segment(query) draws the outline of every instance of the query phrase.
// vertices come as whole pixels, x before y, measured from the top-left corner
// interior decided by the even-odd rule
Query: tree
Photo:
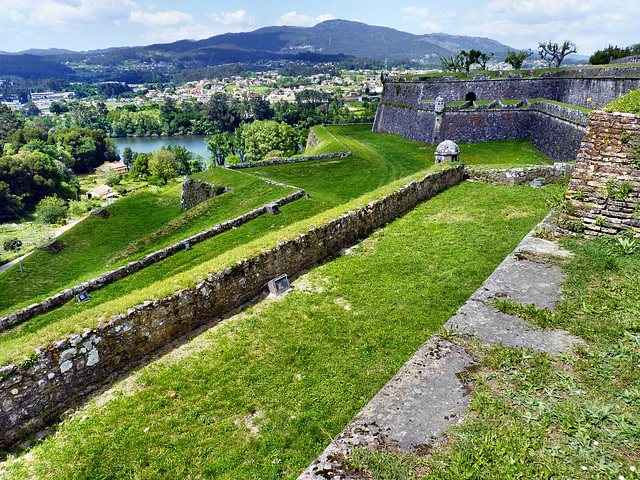
[[[263,159],[268,152],[275,150],[281,150],[287,158],[298,152],[297,136],[295,130],[289,125],[285,123],[279,123],[272,120],[267,121],[258,121],[245,125],[242,132],[242,136],[244,140],[246,156],[252,161],[259,161]]]
[[[131,148],[132,147],[126,146],[123,151],[123,161],[126,165],[130,167],[132,163],[133,157],[133,152]]]
[[[211,153],[211,159],[214,165],[223,165],[227,156],[235,153],[233,137],[227,132],[221,132],[223,133],[218,133],[206,138],[207,148]]]
[[[449,55],[451,56],[440,57],[440,60],[445,71],[449,71],[454,72],[460,71],[463,67],[463,65],[459,56],[460,55]]]
[[[589,59],[589,63],[593,65],[598,65],[607,64],[614,60],[616,60],[628,56],[640,54],[640,44],[634,44],[623,49],[616,46],[615,47],[610,44],[607,48],[595,52]]]
[[[6,138],[11,131],[23,127],[23,121],[17,117],[17,115],[8,107],[0,102],[0,146],[3,146]]]
[[[487,70],[486,66],[489,61],[493,58],[494,54],[493,51],[491,54],[481,53],[478,57],[477,62],[481,67],[482,70]]]
[[[538,51],[540,58],[547,62],[549,68],[551,68],[553,62],[556,62],[556,68],[560,67],[561,63],[567,55],[577,52],[577,47],[572,41],[566,40],[560,45],[552,41],[546,42],[539,42]]]
[[[165,149],[161,149],[153,153],[148,163],[149,173],[153,176],[161,178],[165,183],[169,180],[178,176],[178,171],[175,160],[174,154]]]
[[[36,215],[39,221],[46,224],[53,224],[58,222],[66,217],[67,211],[68,209],[66,201],[54,195],[54,196],[45,197],[36,205]]]
[[[505,63],[510,64],[515,70],[519,70],[522,66],[525,60],[534,53],[530,50],[524,50],[517,52],[509,50],[507,52],[507,56],[505,59]]]

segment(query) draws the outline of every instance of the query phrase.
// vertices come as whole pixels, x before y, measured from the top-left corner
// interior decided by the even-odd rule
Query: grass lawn
[[[91,216],[58,238],[66,248],[55,256],[39,249],[23,261],[24,274],[20,274],[17,265],[0,276],[0,314],[7,313],[54,294],[64,289],[95,277],[105,271],[142,257],[150,252],[228,219],[232,218],[268,202],[289,194],[292,190],[272,185],[243,174],[222,169],[215,169],[200,173],[199,177],[227,186],[233,186],[233,190],[210,200],[197,207],[198,217],[191,211],[180,213],[179,208],[181,181],[159,190],[143,190],[115,202],[108,219]],[[128,255],[121,254],[128,250]]]
[[[433,168],[434,148],[393,135],[371,133],[371,126],[330,127],[330,131],[354,154],[346,158],[256,168],[244,171],[306,189],[311,196],[310,200],[303,199],[283,207],[277,217],[263,216],[243,226],[196,245],[189,252],[181,252],[157,264],[91,294],[91,301],[80,304],[75,302],[33,319],[0,336],[0,364],[30,356],[34,348],[72,333],[95,327],[99,319],[124,311],[128,308],[151,298],[160,298],[180,288],[196,285],[201,275],[219,270],[262,249],[294,236],[360,205],[381,197],[412,179],[427,168]],[[137,236],[119,240],[117,251],[110,250],[97,265],[93,273],[88,273],[80,260],[68,266],[68,272],[55,262],[66,252],[54,256],[39,252],[49,263],[42,263],[53,272],[50,276],[59,282],[41,286],[41,296],[46,297],[61,289],[97,275],[104,270],[105,263],[112,261],[109,269],[125,262],[119,255],[123,251],[131,252],[129,259],[141,257],[147,253],[263,203],[266,196],[250,188],[264,188],[266,184],[241,172],[214,169],[198,174],[204,178],[226,185],[244,181],[248,189],[238,188],[210,201],[212,207],[204,214],[186,223],[182,222],[185,217],[171,217]],[[497,142],[490,144],[474,144],[469,147],[475,154],[474,163],[486,158],[511,160],[511,150],[525,156],[530,164],[544,157],[527,142]],[[0,291],[8,292],[4,300],[23,293],[22,289],[35,288],[26,281],[29,277],[16,275],[14,269],[0,276]],[[70,258],[86,258],[92,252],[82,248]],[[280,188],[270,193],[276,198],[289,192]],[[97,237],[102,241],[114,242],[106,232]],[[95,218],[92,224],[109,225],[103,219]],[[77,236],[82,239],[83,230],[74,231]],[[31,272],[36,271],[34,263],[29,266]],[[24,305],[31,303],[25,294]],[[93,236],[81,241],[90,242]],[[389,183],[403,178],[394,185]]]
[[[354,468],[370,474],[367,478],[426,479],[514,479],[529,478],[552,479],[640,479],[640,306],[640,252],[636,241],[632,248],[623,249],[616,239],[574,239],[565,241],[576,257],[564,267],[569,276],[563,289],[564,302],[555,314],[530,308],[526,309],[533,323],[544,322],[545,328],[564,328],[584,339],[587,344],[575,347],[573,352],[556,357],[501,346],[485,347],[455,339],[475,353],[480,365],[468,379],[477,385],[474,391],[470,414],[465,422],[450,432],[448,439],[426,457],[400,456],[390,452],[358,452],[353,461]]]
[[[294,283],[294,290],[276,302],[262,302],[190,341],[181,349],[141,369],[133,380],[113,386],[107,403],[95,402],[59,426],[59,432],[31,449],[29,454],[10,458],[0,469],[6,478],[40,478],[53,475],[59,478],[253,478],[260,479],[295,478],[428,337],[446,321],[549,209],[547,201],[558,187],[543,189],[498,186],[467,182],[447,190],[369,236],[351,252],[313,269]]]

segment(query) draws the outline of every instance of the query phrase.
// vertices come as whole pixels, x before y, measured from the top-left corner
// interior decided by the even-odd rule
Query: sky
[[[249,31],[272,25],[312,26],[322,21],[336,18],[389,27],[415,34],[443,32],[448,34],[487,37],[517,49],[537,49],[538,42],[570,40],[578,46],[578,54],[589,55],[612,44],[623,47],[640,42],[640,2],[636,0],[466,0],[431,1],[399,0],[327,0],[311,2],[280,0],[221,1],[111,0],[0,0],[0,37],[0,51],[15,52],[33,48],[59,48],[81,51],[113,47],[145,45],[187,39],[197,40],[224,33]]]

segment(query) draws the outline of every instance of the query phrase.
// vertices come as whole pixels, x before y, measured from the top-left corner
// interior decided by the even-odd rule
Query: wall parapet
[[[552,165],[544,165],[507,169],[491,169],[483,170],[466,167],[465,172],[466,177],[470,180],[512,186],[528,184],[542,177],[546,183],[557,183],[570,178],[575,168],[574,164],[557,162]]]
[[[83,292],[89,293],[100,289],[137,272],[153,264],[163,260],[185,249],[185,241],[191,246],[221,234],[231,229],[236,228],[262,215],[267,213],[267,204],[258,208],[205,230],[166,247],[149,254],[140,260],[131,262],[114,270],[108,271],[99,276],[58,293],[40,302],[35,303],[0,318],[0,332],[13,327],[39,315],[46,313],[62,306],[75,298],[75,296]],[[300,190],[270,203],[280,207],[303,197],[305,190]]]
[[[259,167],[277,165],[299,163],[317,160],[341,158],[348,157],[353,154],[349,150],[344,152],[332,153],[301,157],[286,158],[282,158],[271,160],[255,162],[250,162],[226,165],[222,168],[232,169],[233,170]]]
[[[344,214],[278,245],[218,272],[210,274],[195,287],[180,290],[165,298],[149,300],[128,309],[126,313],[115,315],[97,327],[55,342],[48,347],[36,351],[36,356],[21,365],[8,365],[0,368],[0,398],[4,399],[0,406],[0,448],[6,448],[30,433],[56,421],[62,412],[116,373],[171,341],[208,322],[218,321],[222,315],[259,294],[269,280],[283,274],[293,275],[335,253],[414,207],[419,203],[462,181],[464,176],[463,166],[458,165],[426,176],[410,183],[390,194]]]

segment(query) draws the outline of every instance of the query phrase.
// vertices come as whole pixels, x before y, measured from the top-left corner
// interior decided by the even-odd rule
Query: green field
[[[121,312],[148,299],[166,296],[178,289],[195,285],[202,274],[215,271],[317,225],[390,192],[433,167],[434,148],[393,135],[372,133],[370,125],[369,126],[330,127],[330,132],[354,154],[350,157],[294,164],[254,168],[247,172],[305,189],[312,198],[299,200],[283,207],[277,217],[263,216],[243,226],[208,240],[91,294],[91,301],[80,304],[75,302],[33,319],[0,336],[0,364],[30,356],[34,348],[83,329],[95,327],[99,319]],[[200,173],[199,177],[234,187],[232,191],[208,201],[200,215],[190,219],[187,214],[178,215],[179,185],[162,191],[134,195],[115,204],[113,215],[108,219],[92,218],[59,238],[69,247],[56,256],[40,251],[25,260],[25,275],[16,274],[16,267],[0,277],[0,291],[7,292],[1,297],[6,312],[13,310],[12,305],[28,305],[36,298],[44,298],[64,288],[96,276],[107,268],[113,268],[262,204],[290,193],[290,189],[272,186],[241,172],[214,169]],[[490,160],[512,162],[515,154],[532,164],[546,159],[527,142],[497,142],[493,144],[473,144],[464,149],[470,161],[479,164]],[[128,224],[135,224],[137,230],[131,232]],[[122,257],[122,252],[130,252],[129,256]]]
[[[313,269],[294,283],[295,290],[276,302],[258,304],[187,343],[183,348],[142,369],[132,380],[114,386],[106,404],[94,402],[59,427],[59,433],[31,449],[29,455],[10,459],[4,466],[6,479],[54,476],[61,478],[266,478],[295,478],[424,341],[445,322],[525,235],[547,212],[548,191],[526,187],[505,187],[465,182],[438,195],[365,239],[349,254]]]

